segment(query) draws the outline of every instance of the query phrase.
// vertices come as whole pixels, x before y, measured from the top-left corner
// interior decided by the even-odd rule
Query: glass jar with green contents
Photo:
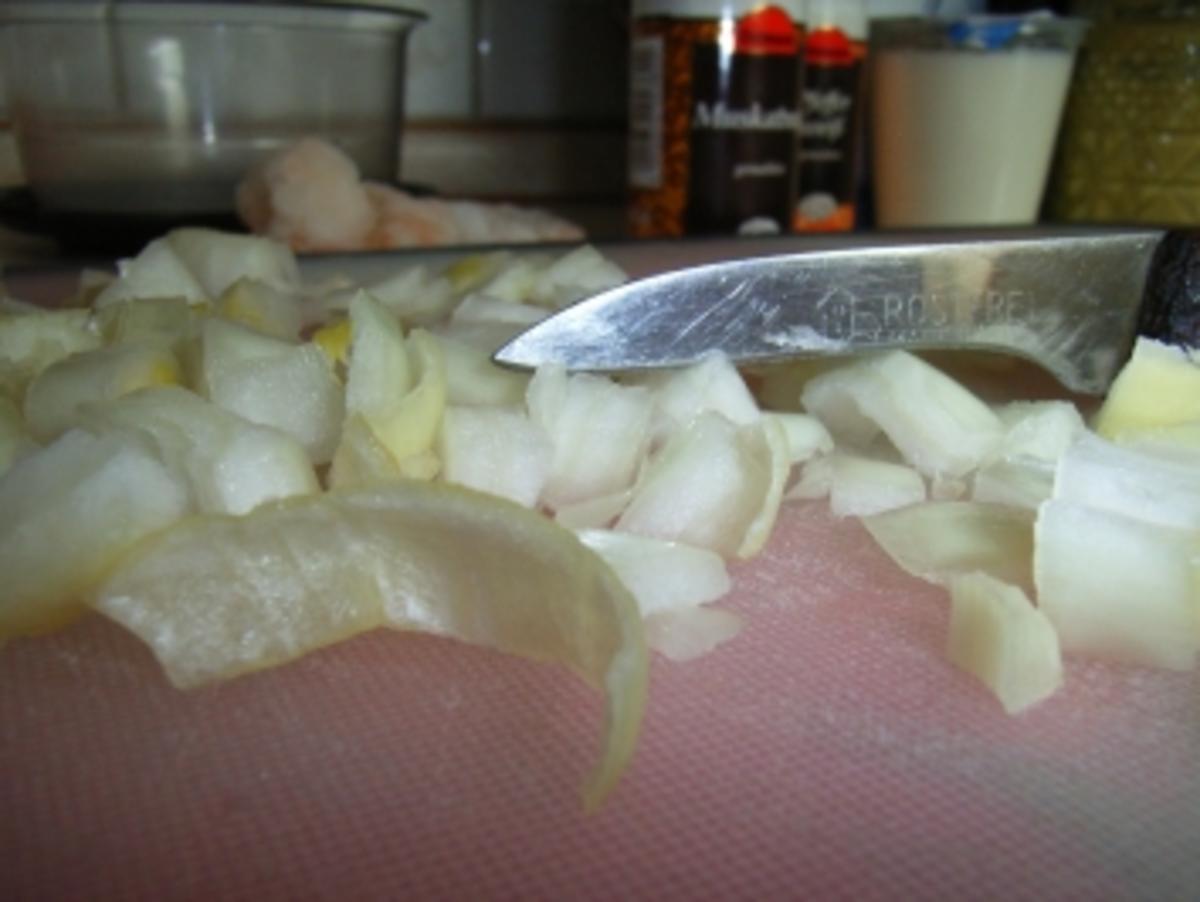
[[[1114,0],[1076,4],[1095,18],[1076,72],[1065,116],[1050,212],[1053,218],[1074,222],[1200,225],[1200,0]]]

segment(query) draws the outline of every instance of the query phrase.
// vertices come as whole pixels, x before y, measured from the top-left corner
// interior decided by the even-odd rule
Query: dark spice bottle
[[[631,62],[629,177],[629,230],[635,237],[782,232],[789,230],[795,195],[803,37],[800,0],[772,5],[751,2],[706,2],[702,0],[641,0],[635,2]]]

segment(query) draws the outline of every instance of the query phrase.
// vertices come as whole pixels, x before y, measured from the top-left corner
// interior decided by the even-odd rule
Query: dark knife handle
[[[1168,343],[1195,347],[1200,345],[1200,232],[1168,232],[1158,247],[1152,262],[1143,304],[1140,310],[1138,329],[1140,334]]]

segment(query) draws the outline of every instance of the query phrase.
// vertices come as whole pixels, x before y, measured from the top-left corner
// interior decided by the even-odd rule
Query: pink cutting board
[[[1200,677],[1069,660],[1065,690],[1021,716],[1009,718],[983,688],[943,660],[948,608],[943,592],[901,573],[875,548],[857,521],[833,521],[820,503],[788,505],[764,554],[733,569],[734,591],[723,605],[745,616],[743,633],[705,658],[681,665],[655,658],[643,732],[632,766],[605,807],[589,817],[580,811],[578,788],[595,755],[600,725],[600,700],[566,672],[436,638],[381,632],[357,638],[277,670],[186,694],[170,688],[145,648],[96,615],[53,637],[13,642],[0,650],[0,899],[706,898],[1200,898]]]

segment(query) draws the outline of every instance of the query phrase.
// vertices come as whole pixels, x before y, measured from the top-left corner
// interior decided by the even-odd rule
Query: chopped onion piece
[[[965,477],[936,476],[931,478],[929,486],[929,496],[932,501],[955,501],[967,499],[971,493],[971,484]]]
[[[476,293],[469,295],[457,304],[450,318],[451,325],[480,322],[509,324],[522,327],[527,327],[547,317],[545,309],[532,305]]]
[[[902,569],[914,576],[939,585],[948,585],[953,578],[978,571],[986,573],[1004,582],[1032,591],[1033,512],[1018,508],[974,502],[929,502],[863,518],[862,522],[876,542]]]
[[[634,492],[631,487],[608,495],[597,496],[577,503],[561,506],[555,511],[554,518],[559,524],[567,528],[578,530],[583,529],[599,529],[608,527],[616,520],[627,506]]]
[[[372,487],[395,481],[405,477],[399,463],[382,443],[366,420],[360,414],[350,414],[343,425],[340,438],[329,473],[329,486],[335,489],[350,489]]]
[[[1056,461],[1087,430],[1082,417],[1075,405],[1065,401],[1017,401],[1002,406],[996,410],[1005,432],[989,459],[1029,457],[1044,461]]]
[[[874,432],[863,423],[879,426],[907,461],[927,476],[962,476],[974,469],[1000,442],[1003,428],[996,414],[966,388],[916,356],[905,351],[894,351],[870,357],[818,376],[808,383],[801,398],[806,409],[823,420],[833,433],[846,432],[860,446],[872,439]]]
[[[301,330],[303,314],[298,292],[289,290],[251,278],[242,278],[230,285],[216,302],[216,312],[221,316],[270,336],[292,342],[297,341]]]
[[[442,474],[445,480],[509,499],[527,507],[532,507],[539,497],[549,474],[553,451],[549,438],[542,429],[531,421],[521,408],[448,406],[444,414],[439,442],[439,453],[443,463]]]
[[[659,612],[648,617],[645,624],[646,641],[650,648],[677,663],[696,659],[712,651],[719,645],[735,637],[743,627],[743,619],[734,612],[714,607],[701,607],[690,609]]]
[[[300,442],[315,465],[330,462],[338,442],[344,413],[343,389],[324,353],[314,344],[296,345],[280,341],[276,347],[259,356],[248,359],[237,359],[214,366],[207,345],[205,351],[205,383],[208,397],[219,406],[255,423],[280,429]]]
[[[712,353],[699,363],[679,369],[653,373],[643,376],[641,382],[655,392],[656,403],[654,437],[656,444],[660,444],[672,433],[688,425],[701,413],[711,411],[722,414],[725,418],[739,425],[756,422],[762,414],[743,377],[725,354]]]
[[[98,437],[73,428],[45,447],[19,460],[0,480],[0,612],[0,639],[51,630],[72,618],[83,603],[82,593],[111,567],[115,560],[147,535],[169,526],[189,510],[188,490],[182,479],[159,458],[151,444],[135,434],[112,434]]]
[[[844,453],[835,453],[832,458],[832,478],[830,490],[830,508],[835,517],[867,516],[925,501],[926,487],[920,474],[910,467]]]
[[[490,351],[444,333],[434,335],[441,346],[445,363],[448,403],[462,405],[508,405],[523,402],[530,379],[526,374],[496,366],[492,361]]]
[[[718,413],[706,412],[695,419],[687,428],[675,434],[650,462],[617,526],[620,530],[709,548],[729,558],[740,551],[750,526],[763,511],[774,482],[775,469],[771,447],[764,434],[761,422],[740,428]]]
[[[113,399],[145,387],[178,383],[182,375],[178,361],[170,350],[155,344],[130,343],[99,348],[74,354],[44,369],[29,385],[25,395],[23,413],[28,430],[37,441],[46,442],[56,437],[78,422],[79,408],[86,403]]]
[[[199,304],[210,300],[210,296],[176,251],[167,236],[149,242],[135,257],[118,261],[118,277],[104,288],[93,301],[94,309],[100,309],[111,304],[138,298],[183,298],[190,304]]]
[[[1121,446],[1089,433],[1074,444],[1060,460],[1056,472],[1053,497],[1161,524],[1186,528],[1200,528],[1200,468]]]
[[[801,466],[799,477],[786,493],[785,498],[789,500],[817,500],[829,497],[832,488],[834,464],[833,454],[811,458]]]
[[[346,392],[346,411],[360,415],[400,466],[408,458],[430,452],[437,435],[446,401],[446,379],[444,362],[437,339],[424,330],[414,329],[406,341],[397,322],[376,300],[361,292],[352,303],[350,312],[353,337]]]
[[[792,412],[768,412],[763,415],[779,423],[783,428],[787,441],[789,461],[793,464],[803,463],[819,454],[828,454],[834,450],[833,440],[825,426],[816,418],[805,414]]]
[[[201,286],[208,298],[217,298],[239,279],[248,278],[279,288],[297,286],[300,281],[298,265],[294,254],[286,244],[268,238],[220,231],[214,229],[189,227],[172,230],[166,237],[172,248]]]
[[[693,607],[717,600],[729,591],[731,585],[723,558],[711,550],[606,529],[584,529],[577,532],[582,542],[602,557],[615,572],[637,601],[643,617],[662,611]]]
[[[102,343],[102,335],[93,326],[87,310],[46,310],[40,308],[36,311],[0,313],[0,394],[6,395],[19,405],[29,382],[47,367],[78,352],[98,348]]]
[[[528,386],[527,400],[530,417],[550,435],[554,448],[551,472],[541,500],[552,509],[594,497],[621,491],[632,484],[648,441],[653,399],[646,388],[619,385],[603,377],[586,374],[567,375],[561,366],[540,367]]]
[[[88,404],[80,410],[79,423],[96,434],[135,433],[152,441],[163,461],[186,476],[193,507],[198,510],[242,514],[267,501],[318,492],[319,487],[311,462],[300,444],[292,437],[276,429],[258,425],[224,409],[179,386],[161,386],[142,390],[111,401]]]
[[[1200,349],[1187,349],[1146,338],[1138,338],[1130,358],[1112,384],[1103,404],[1094,419],[1094,427],[1100,435],[1112,439],[1126,435],[1200,420]]]
[[[971,496],[974,501],[1013,505],[1034,511],[1053,494],[1055,466],[1050,462],[1031,457],[1002,459],[983,465],[974,475]]]
[[[1063,650],[1131,663],[1186,671],[1194,666],[1198,642],[1196,622],[1196,579],[1193,561],[1197,546],[1197,531],[1175,528],[1057,498],[1042,505],[1036,522],[1034,563],[1038,602],[1058,631]]]
[[[26,430],[23,419],[15,404],[0,394],[0,478],[8,470],[17,459],[37,447]]]
[[[529,300],[555,308],[560,308],[591,294],[623,283],[629,277],[622,269],[591,245],[583,245],[561,256],[540,273],[530,293]]]
[[[769,539],[777,517],[791,469],[790,454],[787,437],[782,425],[776,420],[764,418],[756,424],[744,425],[739,431],[739,441],[749,446],[752,454],[762,453],[756,449],[765,446],[765,454],[770,475],[767,489],[757,513],[748,526],[736,556],[748,559],[760,552]]]
[[[993,691],[1008,714],[1015,714],[1050,696],[1063,684],[1061,655],[1057,635],[1048,617],[1033,605],[1022,590],[982,573],[973,573],[953,579],[950,588],[952,603],[947,654],[951,662],[975,676]]]

